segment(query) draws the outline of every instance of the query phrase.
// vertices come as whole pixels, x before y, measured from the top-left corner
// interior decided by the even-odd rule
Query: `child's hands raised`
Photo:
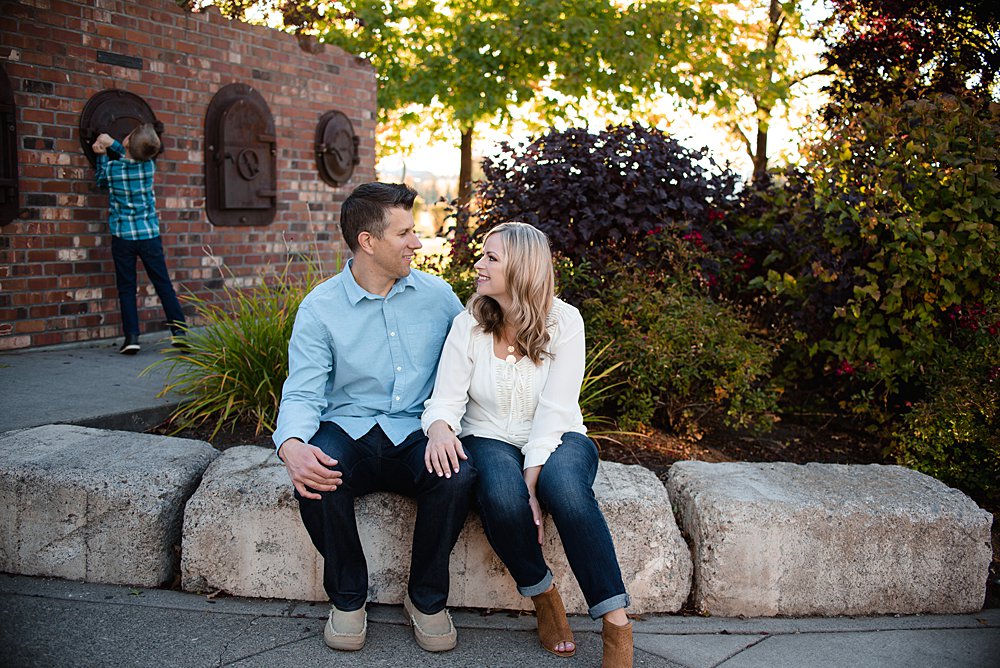
[[[101,133],[94,142],[92,146],[93,151],[98,154],[104,154],[107,148],[113,144],[114,140],[111,136],[105,133]]]

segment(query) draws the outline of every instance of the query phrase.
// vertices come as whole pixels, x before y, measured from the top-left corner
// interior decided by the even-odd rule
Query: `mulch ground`
[[[648,430],[640,436],[615,436],[597,439],[603,459],[630,464],[640,464],[654,471],[660,479],[665,480],[667,472],[674,461],[693,460],[712,462],[743,461],[758,462],[790,462],[803,464],[810,462],[849,464],[887,463],[879,441],[866,434],[839,429],[819,428],[780,422],[772,431],[765,434],[756,434],[715,425],[695,436],[677,436],[657,430]]]
[[[739,461],[808,463],[813,462],[851,464],[888,463],[877,440],[862,432],[780,423],[771,432],[761,435],[730,429],[717,425],[696,436],[677,436],[658,430],[647,430],[641,435],[625,435],[595,436],[603,460],[646,466],[664,480],[671,464],[681,460],[697,460],[711,462]],[[237,445],[256,445],[273,448],[269,433],[255,434],[253,424],[239,424],[232,428],[226,428],[213,435],[214,425],[207,424],[195,428],[185,429],[173,435],[181,437],[207,441],[220,450]],[[152,429],[152,433],[170,434],[172,429],[167,422]]]

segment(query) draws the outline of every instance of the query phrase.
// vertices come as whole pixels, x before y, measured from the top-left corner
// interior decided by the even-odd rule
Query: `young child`
[[[92,146],[97,158],[97,186],[109,190],[109,224],[112,236],[112,251],[125,340],[119,350],[121,354],[133,355],[139,352],[139,320],[137,306],[137,283],[136,258],[140,258],[160,300],[174,337],[174,345],[181,347],[185,318],[168,274],[159,229],[153,184],[155,169],[153,158],[160,152],[161,142],[152,125],[144,123],[131,132],[121,143],[105,133],[100,134]],[[108,151],[117,155],[114,159],[109,158]]]

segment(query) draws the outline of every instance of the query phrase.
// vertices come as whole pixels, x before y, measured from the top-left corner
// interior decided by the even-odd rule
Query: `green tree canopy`
[[[772,114],[794,94],[794,86],[815,72],[805,70],[795,52],[796,42],[810,35],[798,0],[732,0],[728,2],[679,0],[349,0],[323,3],[319,0],[221,0],[215,4],[232,17],[246,17],[249,8],[281,11],[287,29],[310,34],[370,60],[378,71],[380,119],[389,137],[398,137],[400,128],[422,124],[442,139],[450,131],[461,137],[460,199],[469,193],[472,141],[478,123],[510,121],[513,111],[530,105],[530,113],[539,123],[580,119],[583,104],[610,112],[631,112],[638,102],[668,95],[688,102],[692,112],[720,119],[748,150],[757,177],[766,170],[768,128]]]
[[[787,106],[805,80],[830,71],[802,57],[803,47],[813,40],[815,26],[804,18],[804,10],[816,11],[816,3],[808,0],[731,0],[691,3],[684,16],[687,44],[679,57],[680,65],[668,59],[658,62],[645,76],[686,101],[697,113],[714,120],[729,132],[745,150],[752,162],[754,180],[760,179],[766,172],[769,163],[768,136],[773,116]],[[663,68],[678,68],[679,80],[674,82]]]
[[[430,114],[436,127],[456,129],[461,136],[460,198],[466,196],[471,175],[471,143],[477,122],[509,120],[512,109],[530,102],[542,120],[572,117],[585,97],[611,108],[628,108],[647,91],[647,80],[633,75],[649,70],[664,57],[664,40],[679,35],[680,18],[673,2],[655,2],[655,11],[642,15],[627,11],[612,0],[406,0],[390,3],[379,0],[344,0],[338,13],[322,12],[312,23],[323,41],[336,44],[373,62],[379,75],[379,104],[383,120],[406,126]]]

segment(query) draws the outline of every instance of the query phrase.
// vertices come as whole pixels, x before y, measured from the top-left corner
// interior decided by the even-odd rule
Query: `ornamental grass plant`
[[[579,401],[584,423],[587,427],[589,435],[607,437],[611,435],[625,433],[615,429],[615,421],[599,412],[601,406],[607,400],[614,389],[624,384],[623,381],[611,382],[611,375],[622,365],[622,361],[609,362],[607,353],[611,345],[611,341],[593,349],[587,354],[584,375],[581,385]]]
[[[205,326],[186,331],[182,348],[144,370],[144,374],[154,367],[164,365],[168,366],[168,381],[159,397],[173,391],[188,398],[168,418],[168,427],[172,433],[213,423],[212,439],[223,428],[233,429],[239,424],[254,423],[256,435],[275,428],[283,384],[288,370],[288,345],[298,306],[307,293],[325,278],[321,265],[307,260],[304,273],[295,274],[290,260],[278,275],[262,276],[255,285],[243,288],[226,284],[223,300],[219,304],[191,294],[184,299],[194,304],[197,320]]]

